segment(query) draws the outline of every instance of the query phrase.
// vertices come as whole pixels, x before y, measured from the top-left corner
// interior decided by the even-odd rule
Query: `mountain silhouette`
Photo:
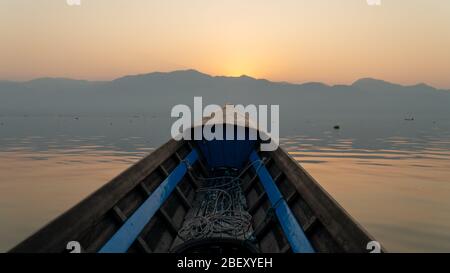
[[[145,74],[125,76],[111,81],[90,81],[61,78],[44,78],[23,82],[0,81],[0,115],[31,114],[45,114],[54,115],[58,114],[133,113],[169,113],[173,105],[180,104],[192,105],[194,96],[202,96],[205,104],[215,104],[222,105],[226,103],[243,104],[280,104],[281,113],[294,113],[303,117],[370,116],[385,116],[402,118],[406,115],[429,116],[448,116],[450,112],[450,91],[433,88],[423,83],[411,86],[405,86],[371,78],[360,79],[349,85],[336,85],[332,86],[315,82],[296,84],[258,79],[244,75],[239,77],[213,76],[194,70],[183,70],[171,72],[157,72]]]

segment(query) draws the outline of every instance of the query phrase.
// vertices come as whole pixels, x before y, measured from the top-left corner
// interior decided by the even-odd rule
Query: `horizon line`
[[[241,76],[225,75],[212,75],[193,68],[187,69],[179,69],[167,71],[156,71],[132,74],[128,74],[113,78],[105,80],[92,80],[79,78],[47,76],[38,77],[27,80],[16,80],[0,79],[0,82],[27,83],[39,80],[49,79],[58,80],[66,80],[86,82],[96,83],[107,82],[111,82],[125,78],[129,77],[133,77],[146,76],[154,74],[172,74],[178,72],[193,72],[207,76],[213,78],[231,78],[235,79],[242,78],[248,78],[259,81],[266,81],[271,83],[280,84],[297,85],[316,84],[320,84],[329,87],[348,86],[352,86],[359,81],[364,80],[371,80],[376,81],[383,82],[387,84],[396,85],[403,87],[413,87],[423,85],[430,87],[437,90],[441,90],[450,91],[450,87],[448,88],[439,88],[425,82],[418,82],[414,84],[402,84],[381,79],[374,77],[367,76],[359,78],[349,83],[342,83],[330,84],[325,82],[319,81],[307,81],[301,82],[281,81],[277,81],[266,78],[258,78],[250,75],[244,74],[239,75]]]

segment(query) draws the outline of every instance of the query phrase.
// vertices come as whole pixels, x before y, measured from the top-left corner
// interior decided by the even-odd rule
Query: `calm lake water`
[[[294,117],[282,123],[282,146],[312,174],[316,179],[337,201],[391,252],[450,252],[450,120],[418,119],[414,121],[353,119],[343,120],[318,120],[298,119]],[[0,252],[4,252],[85,197],[168,139],[170,120],[163,115],[149,114],[124,116],[79,116],[32,117],[28,116],[8,117],[0,116]],[[341,126],[341,130],[332,130],[336,122]]]

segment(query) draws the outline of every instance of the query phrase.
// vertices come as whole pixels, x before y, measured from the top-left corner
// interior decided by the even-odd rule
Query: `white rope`
[[[206,185],[198,189],[198,192],[203,194],[203,199],[200,203],[195,216],[186,220],[179,232],[179,237],[186,241],[188,240],[227,235],[233,237],[246,237],[251,227],[251,215],[245,211],[245,202],[240,185],[240,179],[237,177],[228,176],[226,177],[221,177],[205,179]]]
[[[203,185],[196,191],[203,196],[195,215],[185,221],[182,227],[179,231],[178,236],[185,241],[225,235],[241,239],[248,239],[252,236],[251,231],[251,216],[246,210],[246,201],[241,188],[241,177],[251,166],[255,166],[255,162],[251,162],[236,176],[225,175],[216,177],[197,177],[194,173],[190,173],[195,180],[202,181]],[[259,169],[265,164],[263,160],[258,160],[259,165],[256,165],[255,170],[256,176]]]

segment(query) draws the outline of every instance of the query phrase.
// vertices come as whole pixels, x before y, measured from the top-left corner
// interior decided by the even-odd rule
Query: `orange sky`
[[[319,81],[331,84],[340,83],[350,83],[361,77],[372,77],[405,84],[424,82],[439,87],[450,88],[450,0],[382,0],[381,6],[368,6],[365,0],[223,0],[163,0],[157,1],[135,0],[81,0],[81,6],[68,6],[65,0],[0,0],[0,79],[24,80],[45,76],[90,79],[112,79],[123,75],[192,68],[213,75],[247,75],[279,81],[301,82],[308,81]]]

